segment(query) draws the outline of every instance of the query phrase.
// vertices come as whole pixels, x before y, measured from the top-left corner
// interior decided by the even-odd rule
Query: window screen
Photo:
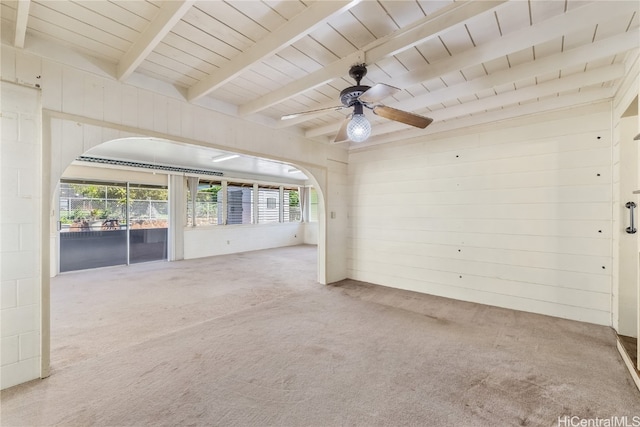
[[[283,201],[284,208],[283,217],[283,222],[297,222],[301,221],[301,210],[299,197],[299,193],[298,189],[284,188]]]
[[[251,224],[253,216],[253,184],[247,184],[229,183],[227,186],[227,224]]]
[[[196,199],[196,226],[217,225],[222,223],[222,194],[218,194],[222,188],[221,183],[216,181],[205,182],[199,183]],[[187,225],[192,226],[192,217],[191,213],[192,207],[190,191],[188,192],[187,205]]]

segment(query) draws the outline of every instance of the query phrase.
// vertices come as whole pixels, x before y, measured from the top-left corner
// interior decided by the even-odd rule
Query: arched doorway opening
[[[277,195],[278,186],[287,193],[296,188],[295,200],[304,203],[295,216],[286,210],[280,214],[279,222],[302,220],[305,229],[295,234],[297,241],[281,242],[280,244],[310,243],[319,245],[319,254],[324,254],[325,201],[322,183],[326,171],[295,163],[268,159],[261,157],[149,137],[127,137],[103,142],[71,159],[66,169],[52,175],[51,204],[54,215],[51,219],[51,277],[66,269],[60,267],[60,232],[77,226],[74,222],[85,220],[94,228],[103,229],[105,222],[117,222],[122,229],[128,222],[126,208],[130,208],[120,193],[125,192],[128,184],[147,194],[150,188],[168,189],[174,200],[147,200],[147,205],[163,202],[170,207],[163,209],[165,219],[172,208],[175,219],[170,227],[168,242],[168,260],[175,260],[228,253],[232,251],[259,249],[269,246],[242,246],[197,254],[188,248],[189,238],[185,242],[182,228],[193,225],[190,197],[189,181],[194,179],[210,187],[227,185],[253,196],[251,188],[255,189],[256,200],[269,190]],[[85,206],[83,194],[68,194],[85,185],[102,186],[102,193],[103,201],[93,200],[97,206]],[[231,224],[235,222],[229,207],[217,213],[218,224]],[[263,222],[260,205],[244,221],[249,224]],[[325,261],[323,255],[318,256],[318,281],[325,284]],[[149,218],[159,209],[146,207]],[[83,208],[79,209],[72,203],[74,195]],[[230,200],[221,197],[217,204],[229,204]],[[227,158],[231,160],[224,165],[215,161]],[[110,198],[108,191],[120,194]],[[111,218],[115,209],[119,218]],[[61,200],[61,190],[67,191]],[[278,206],[285,203],[278,199]],[[267,197],[268,202],[273,202],[272,198]],[[137,218],[140,212],[133,212]],[[321,179],[315,178],[320,173]]]
[[[67,160],[60,163],[68,166],[58,169],[53,165],[50,175],[52,186],[50,197],[53,215],[50,219],[51,277],[60,272],[60,234],[58,228],[60,217],[60,182],[83,180],[89,182],[120,184],[166,185],[170,196],[168,202],[170,213],[173,209],[174,214],[169,216],[168,260],[191,259],[195,258],[189,248],[194,248],[193,231],[178,219],[176,212],[186,211],[190,194],[188,187],[188,179],[202,174],[192,165],[188,167],[183,164],[173,165],[186,170],[179,171],[162,169],[168,165],[157,155],[152,155],[146,160],[132,156],[126,157],[131,164],[106,164],[99,167],[88,164],[86,157],[96,157],[100,150],[93,149],[107,146],[114,141],[122,142],[123,137],[94,145],[88,149],[84,150],[87,144],[70,144],[84,148],[76,152],[66,151]],[[302,186],[308,189],[313,188],[317,193],[317,222],[304,224],[306,231],[316,229],[310,233],[301,233],[301,243],[305,243],[304,236],[310,234],[315,237],[318,246],[317,257],[317,277],[319,282],[324,283],[325,256],[324,243],[324,192],[321,185],[326,182],[326,173],[321,167],[280,160],[268,160],[262,157],[245,153],[233,153],[251,162],[272,162],[290,170],[295,168],[307,177]],[[221,177],[228,182],[240,182],[255,181],[254,188],[257,195],[262,188],[272,186],[277,180],[257,174],[241,174],[228,172]],[[49,319],[43,315],[43,360],[50,358],[47,349],[52,347],[44,341],[51,339],[48,333]],[[164,142],[176,145],[183,149],[207,150],[208,148],[182,142],[164,140]],[[161,140],[156,138],[126,136],[129,145],[135,144],[136,139],[144,144]],[[219,151],[229,154],[228,150],[211,149],[208,158],[219,157]],[[65,151],[52,141],[52,151]],[[48,314],[49,307],[45,307],[43,302],[43,314]],[[120,225],[129,223],[131,218],[125,218]],[[252,250],[244,247],[234,249],[240,251]],[[140,164],[156,166],[150,168],[140,167]],[[88,169],[92,170],[91,175],[84,174]],[[204,182],[209,178],[205,176],[200,176]],[[78,138],[83,139],[83,134],[79,133]],[[290,180],[283,184],[292,184]],[[98,218],[105,221],[110,218]],[[226,238],[223,242],[232,241]]]

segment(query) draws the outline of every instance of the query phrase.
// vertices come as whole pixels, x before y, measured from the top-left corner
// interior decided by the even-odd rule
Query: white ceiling
[[[219,150],[155,138],[121,138],[101,144],[87,151],[84,156],[134,162],[155,165],[173,166],[217,172],[222,172],[224,177],[249,178],[267,181],[275,178],[278,182],[300,184],[304,183],[308,178],[304,173],[297,168],[287,164],[245,155],[226,159],[231,153]]]
[[[387,83],[403,90],[384,101],[386,105],[434,118],[435,122],[424,131],[368,114],[373,123],[373,135],[365,144],[385,143],[420,135],[606,99],[613,96],[629,63],[638,54],[639,1],[514,0],[506,1],[355,0],[351,1],[303,0],[187,0],[87,1],[1,0],[2,25],[15,29],[8,38],[5,30],[2,42],[29,50],[40,40],[62,44],[90,58],[112,65],[113,79],[132,82],[142,76],[176,86],[188,102],[219,106],[224,112],[279,128],[295,130],[324,143],[331,142],[346,114],[343,110],[284,121],[278,119],[285,114],[339,105],[338,96],[342,89],[355,83],[347,76],[350,65],[365,62],[370,70],[362,84]]]

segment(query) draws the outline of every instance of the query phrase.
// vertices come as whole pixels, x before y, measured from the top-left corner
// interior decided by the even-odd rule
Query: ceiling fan
[[[367,72],[365,64],[357,64],[350,68],[349,74],[356,82],[356,86],[351,86],[341,91],[340,98],[342,105],[281,116],[281,120],[291,119],[302,115],[311,114],[327,111],[337,111],[347,108],[353,107],[353,113],[346,117],[335,138],[334,143],[338,143],[350,140],[356,142],[361,142],[367,139],[371,133],[371,125],[364,115],[363,108],[365,107],[373,111],[373,113],[379,116],[420,128],[425,128],[432,123],[433,119],[379,104],[381,100],[401,90],[400,89],[383,83],[377,83],[372,87],[359,84]]]

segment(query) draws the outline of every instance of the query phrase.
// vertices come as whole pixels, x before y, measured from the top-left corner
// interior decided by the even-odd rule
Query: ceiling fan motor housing
[[[341,91],[340,96],[341,103],[346,107],[350,107],[356,104],[362,104],[358,99],[366,90],[370,89],[370,86],[360,85],[361,80],[367,73],[367,69],[365,64],[356,64],[351,67],[348,74],[356,81],[356,85],[347,88]]]
[[[362,94],[370,88],[370,86],[360,85],[352,86],[345,89],[341,91],[340,96],[340,100],[342,104],[346,107],[350,107],[357,103],[361,103],[358,99]]]
[[[353,86],[348,87],[340,92],[340,101],[344,107],[330,107],[291,115],[283,116],[282,119],[296,117],[302,114],[315,114],[325,111],[337,111],[343,108],[353,108],[353,112],[345,120],[336,137],[335,142],[341,142],[350,139],[355,142],[361,142],[370,135],[370,124],[364,116],[364,108],[372,110],[375,115],[423,129],[430,124],[433,120],[427,117],[385,106],[377,103],[381,100],[396,93],[402,89],[382,83],[375,84],[373,88],[366,85],[361,85],[361,81],[367,73],[366,64],[357,64],[350,67],[349,74],[357,83]],[[356,127],[358,131],[354,131]]]

